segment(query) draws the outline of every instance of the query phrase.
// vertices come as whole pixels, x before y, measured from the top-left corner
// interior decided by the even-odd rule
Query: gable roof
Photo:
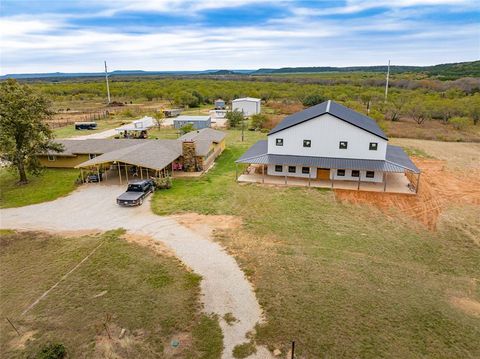
[[[382,138],[388,141],[388,138],[373,119],[335,102],[330,100],[324,102],[306,109],[300,112],[288,116],[267,134],[270,135],[315,118],[328,113],[333,116],[350,124]]]
[[[220,131],[210,128],[205,128],[203,129],[195,130],[187,133],[181,136],[178,140],[182,141],[188,141],[207,140],[213,142],[218,143],[223,140],[226,136],[225,132]]]

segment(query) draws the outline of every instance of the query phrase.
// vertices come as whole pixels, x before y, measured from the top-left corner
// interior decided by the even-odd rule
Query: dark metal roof
[[[349,108],[330,100],[324,102],[306,109],[300,112],[288,116],[267,134],[270,135],[299,124],[327,113],[355,126],[382,138],[388,140],[387,137],[374,120]]]
[[[325,157],[267,154],[267,141],[263,140],[256,143],[242,156],[236,161],[237,163],[264,164],[292,165],[325,168],[344,169],[351,169],[366,170],[388,172],[404,172],[406,169],[416,173],[420,172],[418,168],[412,163],[402,148],[395,146],[391,146],[387,147],[387,160],[376,160],[356,159]],[[394,154],[388,155],[389,147],[393,147]]]
[[[413,163],[409,157],[401,147],[391,145],[387,145],[386,160],[387,161],[403,167],[415,173],[421,173],[417,166]]]

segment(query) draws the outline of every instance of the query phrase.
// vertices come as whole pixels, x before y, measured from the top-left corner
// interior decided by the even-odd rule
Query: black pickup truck
[[[134,206],[141,205],[146,197],[153,192],[155,188],[153,180],[142,180],[129,184],[126,192],[117,197],[117,204],[123,206]]]

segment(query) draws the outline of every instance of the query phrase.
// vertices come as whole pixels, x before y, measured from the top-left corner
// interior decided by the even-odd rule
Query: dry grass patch
[[[1,273],[0,316],[9,318],[20,331],[19,337],[5,319],[0,322],[0,353],[3,358],[23,357],[34,354],[49,343],[61,343],[66,347],[69,357],[131,357],[154,358],[161,357],[218,358],[222,348],[222,338],[218,321],[200,314],[199,293],[200,277],[187,270],[176,258],[165,254],[165,250],[153,251],[145,246],[145,239],[123,240],[119,231],[112,231],[102,235],[88,235],[77,237],[68,237],[32,232],[2,234],[0,238],[0,267]],[[22,312],[42,294],[103,241],[103,245],[26,314],[22,316]],[[207,350],[201,346],[201,342],[210,342],[216,338],[215,345]],[[173,338],[179,342],[178,347],[170,347]]]

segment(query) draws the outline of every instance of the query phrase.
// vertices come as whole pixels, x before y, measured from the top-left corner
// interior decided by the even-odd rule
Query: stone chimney
[[[182,144],[182,148],[183,162],[184,170],[188,172],[195,172],[196,170],[196,149],[195,142],[193,141],[183,141]]]

